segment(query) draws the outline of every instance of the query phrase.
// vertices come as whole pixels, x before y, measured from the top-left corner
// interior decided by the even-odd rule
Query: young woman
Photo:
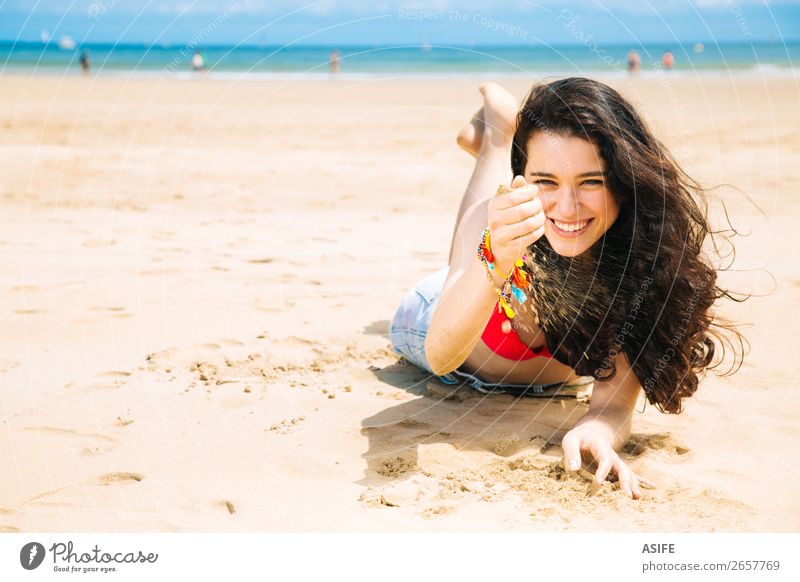
[[[630,435],[632,413],[640,390],[663,412],[680,413],[682,399],[695,393],[699,375],[713,363],[715,342],[726,339],[716,332],[710,310],[715,300],[726,293],[716,285],[716,271],[703,256],[702,245],[710,231],[703,209],[703,190],[681,169],[627,101],[608,85],[585,78],[569,78],[534,87],[520,111],[512,95],[495,83],[481,86],[485,105],[458,138],[459,145],[476,156],[476,165],[459,209],[448,266],[421,281],[401,302],[391,325],[392,346],[397,353],[449,383],[465,381],[484,392],[531,385],[534,392],[590,376],[595,379],[589,411],[562,439],[566,468],[572,472],[580,468],[582,453],[593,455],[597,465],[595,480],[599,486],[613,469],[626,496],[640,498],[640,480],[616,454]]]

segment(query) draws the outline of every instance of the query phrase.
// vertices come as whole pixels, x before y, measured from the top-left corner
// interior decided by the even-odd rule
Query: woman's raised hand
[[[495,265],[504,275],[508,275],[516,261],[521,258],[528,246],[538,240],[544,233],[545,216],[537,192],[538,188],[534,185],[528,184],[523,176],[516,176],[513,180],[510,189],[501,186],[497,195],[490,200],[488,206],[488,219],[491,241],[491,249],[495,259]]]

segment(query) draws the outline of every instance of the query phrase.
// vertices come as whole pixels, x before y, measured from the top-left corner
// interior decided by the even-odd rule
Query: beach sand
[[[741,370],[729,378],[709,374],[680,416],[662,415],[649,405],[634,417],[633,437],[622,455],[636,471],[659,485],[634,502],[608,483],[595,492],[584,477],[566,477],[559,466],[561,437],[586,409],[587,404],[458,393],[453,397],[390,351],[387,329],[397,304],[416,281],[446,264],[457,207],[471,171],[472,159],[455,146],[455,135],[480,104],[475,80],[402,79],[325,82],[178,80],[3,75],[0,79],[0,321],[5,332],[0,337],[0,531],[681,531],[797,531],[800,523],[797,374],[800,243],[795,221],[800,219],[800,126],[797,78],[738,77],[612,80],[637,105],[688,172],[706,185],[733,184],[712,192],[715,217],[722,199],[737,230],[735,271],[720,276],[730,287],[764,296],[720,309],[743,328],[752,347]],[[521,98],[530,79],[497,79]]]

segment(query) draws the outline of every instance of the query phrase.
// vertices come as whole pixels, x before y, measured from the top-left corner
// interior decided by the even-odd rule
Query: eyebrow
[[[580,177],[599,176],[604,177],[606,176],[605,172],[599,171],[590,171],[579,174],[577,177],[582,178]],[[528,176],[534,176],[552,178],[556,178],[555,174],[540,172],[530,172]]]

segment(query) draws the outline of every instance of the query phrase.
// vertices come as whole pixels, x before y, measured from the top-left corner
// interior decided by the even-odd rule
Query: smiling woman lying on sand
[[[709,232],[703,189],[682,171],[664,146],[654,137],[632,106],[612,88],[587,78],[569,78],[534,87],[520,111],[513,96],[495,83],[481,86],[485,105],[458,137],[460,146],[476,156],[475,168],[459,208],[448,266],[422,280],[403,300],[391,324],[392,349],[449,384],[465,381],[482,392],[538,392],[546,395],[590,375],[595,381],[589,411],[562,439],[566,467],[573,472],[580,468],[582,452],[593,456],[597,464],[595,480],[600,485],[613,468],[624,493],[639,499],[641,481],[616,454],[630,435],[632,413],[640,390],[661,412],[680,413],[683,399],[696,392],[699,376],[714,365],[715,344],[733,346],[719,330],[728,330],[742,342],[735,328],[714,323],[711,310],[716,299],[729,295],[716,285],[717,272],[703,255],[702,246]],[[742,356],[733,349],[734,362]]]

